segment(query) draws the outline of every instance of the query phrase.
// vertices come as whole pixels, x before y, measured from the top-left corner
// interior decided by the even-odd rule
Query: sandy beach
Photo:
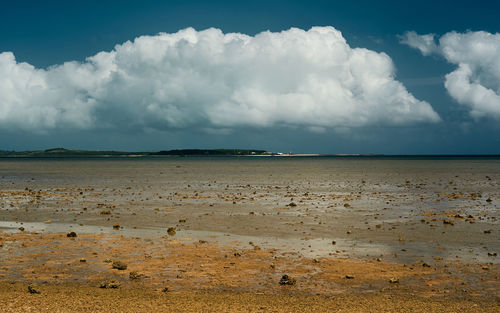
[[[138,312],[142,311],[189,312],[310,312],[498,312],[500,297],[500,268],[497,254],[500,250],[499,205],[500,159],[301,158],[192,158],[101,159],[0,159],[0,303],[6,312]]]

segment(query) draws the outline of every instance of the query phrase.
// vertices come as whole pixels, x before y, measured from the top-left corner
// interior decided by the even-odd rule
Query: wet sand
[[[169,158],[143,160],[0,160],[0,241],[2,252],[0,259],[0,303],[10,311],[65,311],[137,311],[149,307],[165,311],[258,311],[314,311],[373,311],[460,311],[499,311],[499,265],[497,254],[500,247],[498,219],[500,160],[432,160],[337,158]],[[280,279],[285,273],[296,280],[295,285],[279,285]],[[128,265],[124,270],[112,269],[116,260]],[[27,287],[34,283],[41,294],[29,294]],[[115,281],[119,289],[98,288]],[[66,237],[73,230],[77,237]]]

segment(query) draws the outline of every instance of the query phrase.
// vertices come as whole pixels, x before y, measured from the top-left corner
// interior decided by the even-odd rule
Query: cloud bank
[[[307,31],[294,28],[277,33],[263,32],[253,36],[236,33],[225,34],[219,29],[196,30],[189,28],[171,34],[163,33],[153,36],[143,36],[116,46],[112,51],[99,53],[81,62],[69,62],[44,69],[25,63],[18,63],[11,52],[0,53],[0,128],[34,131],[57,129],[166,129],[199,129],[221,134],[234,127],[303,127],[316,132],[335,127],[359,127],[371,125],[403,125],[420,122],[435,122],[441,120],[429,103],[417,100],[395,77],[395,68],[389,56],[362,48],[351,48],[338,30],[331,27],[314,27]]]
[[[449,32],[441,37],[437,46],[434,40],[434,34],[418,35],[414,32],[408,32],[403,36],[401,42],[421,51],[425,56],[434,53],[439,54],[449,62],[457,65],[457,69],[446,75],[445,86],[449,94],[459,103],[468,107],[472,117],[477,118],[489,116],[500,120],[500,33],[492,34],[484,31],[470,32],[465,33]]]

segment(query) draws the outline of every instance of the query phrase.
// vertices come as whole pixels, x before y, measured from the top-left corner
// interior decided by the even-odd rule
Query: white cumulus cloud
[[[500,33],[493,34],[483,31],[469,32],[464,33],[450,32],[439,38],[439,45],[434,44],[434,35],[418,35],[413,32],[407,32],[403,37],[402,42],[421,51],[425,55],[431,53],[436,53],[442,56],[449,62],[457,65],[457,69],[446,75],[445,86],[450,95],[459,103],[467,106],[472,117],[477,118],[488,116],[500,119]]]
[[[195,128],[215,132],[224,132],[235,127],[261,127],[284,126],[301,127],[315,131],[331,128],[377,125],[402,125],[419,122],[435,122],[441,120],[429,103],[416,99],[395,77],[395,68],[388,55],[361,48],[351,48],[338,30],[331,27],[314,27],[307,31],[294,28],[280,32],[263,32],[253,36],[236,33],[224,34],[221,30],[212,28],[200,31],[189,28],[171,34],[163,33],[153,36],[143,36],[116,46],[112,51],[99,53],[81,62],[69,62],[43,69],[24,63],[18,63],[11,52],[0,53],[0,128],[21,129],[30,131],[72,128],[82,129],[101,128],[170,129]]]

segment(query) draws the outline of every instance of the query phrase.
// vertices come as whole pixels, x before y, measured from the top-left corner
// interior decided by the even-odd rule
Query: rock
[[[140,279],[144,277],[146,276],[144,274],[140,274],[134,271],[133,271],[129,273],[129,279],[134,280]]]
[[[29,285],[28,288],[28,292],[31,294],[40,294],[40,291],[39,291],[37,286],[35,285]]]
[[[399,283],[399,278],[394,278],[394,277],[390,279],[389,282],[389,283],[394,284]]]
[[[186,219],[181,219],[180,218],[179,223],[186,223]]]
[[[47,220],[43,222],[46,224],[50,224],[51,222],[51,220]]]
[[[298,205],[296,203],[292,202],[287,205],[291,207],[295,207]]]
[[[164,287],[162,290],[162,292],[166,293],[167,291],[168,293],[169,289],[168,287]]]
[[[113,261],[110,259],[106,259],[102,262],[106,263],[110,263]]]
[[[65,236],[72,238],[77,237],[77,234],[76,233],[72,231],[72,232],[67,233],[67,235]]]
[[[295,285],[296,283],[296,279],[286,274],[282,276],[279,282],[280,285]]]
[[[336,245],[336,241],[332,241],[331,243],[332,245]]]
[[[25,230],[25,229],[26,228],[22,227],[17,228],[22,232]]]
[[[422,266],[424,267],[428,267],[428,268],[432,267],[428,264],[424,262],[423,264],[422,262]]]
[[[349,230],[345,233],[350,234],[352,234],[352,232],[353,231]]]
[[[127,264],[124,263],[120,261],[116,261],[112,263],[112,267],[113,269],[122,270],[126,270],[127,268]]]
[[[79,262],[81,263],[85,263],[86,261],[86,259],[84,258],[80,258]]]
[[[175,226],[171,226],[167,228],[167,233],[172,236],[176,234],[176,228]]]
[[[488,256],[495,257],[497,256],[497,253],[495,252],[488,252]]]
[[[484,234],[490,234],[492,231],[493,230],[484,230]]]
[[[348,275],[350,274],[346,275],[345,274],[345,279],[353,279],[356,277],[353,275]]]
[[[103,282],[100,284],[100,288],[109,289],[116,289],[120,287],[122,285],[119,282],[115,281],[112,281],[108,282]]]
[[[113,227],[113,229],[117,230],[120,229],[120,225],[118,224],[114,224]]]
[[[451,220],[449,220],[445,219],[444,221],[443,219],[443,224],[454,225],[454,222]]]

